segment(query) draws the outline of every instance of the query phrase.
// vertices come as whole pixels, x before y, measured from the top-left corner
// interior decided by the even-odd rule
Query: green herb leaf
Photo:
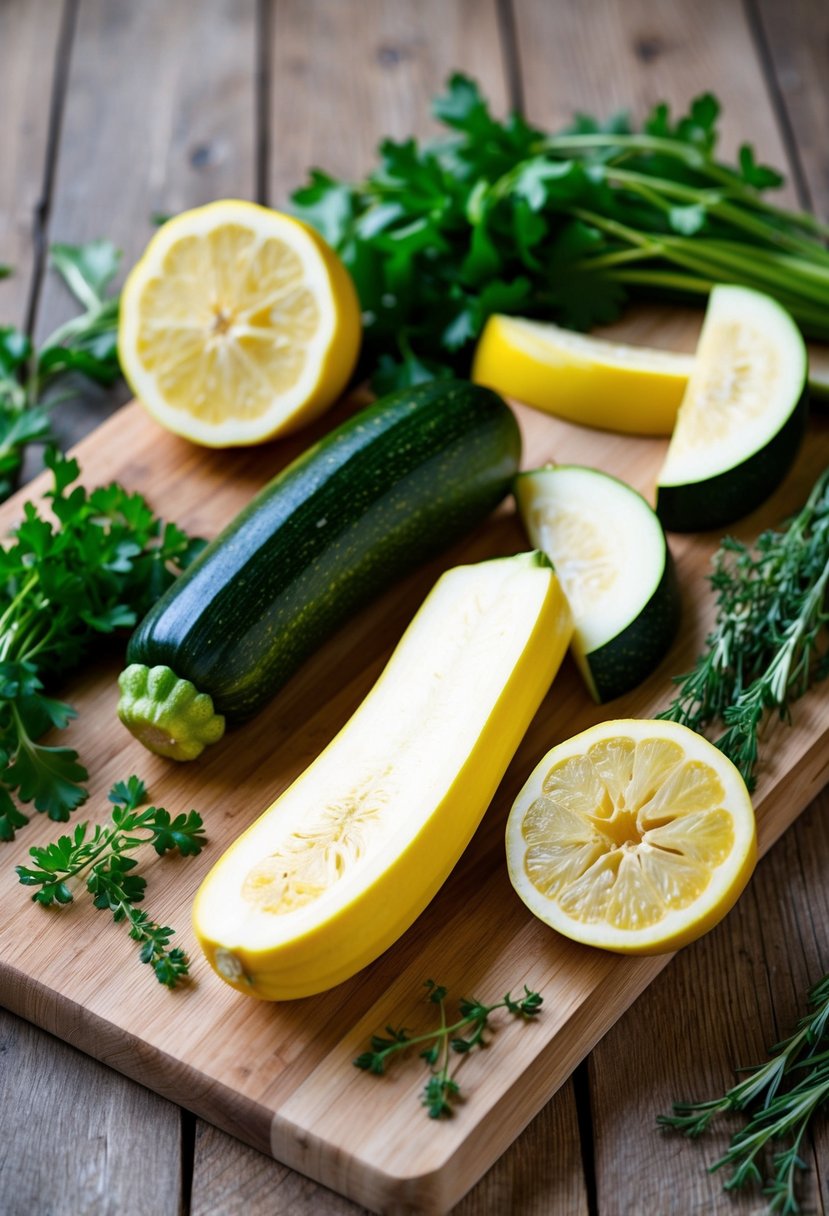
[[[172,988],[188,973],[188,960],[184,950],[168,947],[174,929],[154,922],[147,912],[135,906],[144,900],[147,880],[136,872],[137,860],[125,854],[150,843],[159,855],[175,850],[184,856],[197,854],[206,842],[201,819],[194,811],[172,818],[164,808],[149,807],[139,811],[147,796],[146,786],[135,775],[115,784],[108,794],[113,808],[111,822],[105,825],[78,824],[71,835],[65,835],[50,844],[28,850],[34,865],[15,867],[20,884],[37,888],[31,899],[44,906],[71,903],[80,882],[86,886],[95,908],[111,912],[115,923],[126,923],[131,939],[140,943],[139,961],[151,965],[158,982]]]
[[[403,1028],[386,1027],[386,1036],[374,1035],[371,1040],[370,1049],[352,1060],[355,1067],[378,1076],[383,1075],[392,1057],[415,1047],[421,1048],[418,1053],[430,1068],[430,1074],[422,1092],[421,1099],[429,1117],[435,1119],[452,1115],[454,1103],[459,1100],[461,1090],[451,1066],[452,1055],[465,1056],[485,1043],[484,1035],[492,1013],[503,1008],[515,1016],[527,1019],[537,1016],[544,998],[524,986],[524,998],[515,1001],[509,993],[500,1001],[488,1006],[477,1000],[461,999],[459,1003],[460,1018],[449,1026],[446,1016],[447,987],[428,979],[424,985],[429,1003],[438,1006],[440,1011],[440,1025],[436,1030],[413,1036]]]

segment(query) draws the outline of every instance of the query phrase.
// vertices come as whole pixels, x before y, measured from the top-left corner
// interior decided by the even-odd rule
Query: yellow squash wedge
[[[209,961],[220,976],[239,990],[271,1001],[318,994],[347,979],[376,958],[408,928],[441,887],[475,831],[519,743],[559,667],[572,633],[569,608],[549,561],[539,552],[455,568],[441,577],[408,628],[373,690],[330,745],[217,862],[197,893],[193,915],[195,932]]]
[[[548,323],[498,314],[489,317],[475,352],[471,380],[553,415],[582,425],[626,433],[650,435],[671,435],[694,360],[693,356],[623,344],[569,331]]]

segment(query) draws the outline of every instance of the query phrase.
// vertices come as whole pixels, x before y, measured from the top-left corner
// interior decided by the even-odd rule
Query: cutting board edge
[[[0,1005],[96,1060],[211,1123],[266,1155],[271,1156],[270,1129],[273,1112],[262,1104],[237,1092],[220,1081],[206,1078],[198,1070],[87,1008],[78,1002],[38,981],[0,958]],[[187,1097],[182,1098],[181,1083],[184,1077]]]
[[[628,959],[637,965],[635,983],[630,984],[632,969],[613,972],[611,978],[594,988],[554,1038],[550,1039],[521,1074],[531,1082],[525,1090],[515,1082],[475,1124],[474,1136],[465,1136],[437,1166],[407,1174],[381,1169],[375,1163],[356,1154],[331,1153],[332,1143],[276,1111],[271,1122],[270,1153],[275,1159],[375,1212],[442,1216],[453,1208],[506,1150],[570,1076],[574,1070],[676,955],[672,953]],[[763,794],[759,832],[760,859],[824,789],[829,757],[825,756],[828,735],[824,731],[800,757],[796,769],[783,774]],[[797,793],[791,817],[781,812],[792,792]],[[588,1039],[583,1041],[585,1011],[591,1024]],[[621,1009],[614,1002],[614,996],[625,1001]],[[505,1113],[507,1103],[516,1108]],[[485,1152],[481,1146],[489,1138]]]

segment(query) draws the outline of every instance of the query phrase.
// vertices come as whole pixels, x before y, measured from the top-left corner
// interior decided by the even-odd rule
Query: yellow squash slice
[[[618,343],[571,332],[552,324],[498,314],[489,317],[475,353],[472,379],[505,395],[575,423],[620,432],[651,435],[670,435],[694,361],[693,356]]]
[[[160,424],[192,441],[215,447],[258,443],[295,429],[319,415],[337,399],[347,382],[357,358],[361,328],[359,304],[352,281],[336,254],[313,229],[286,215],[243,201],[225,200],[182,213],[159,229],[129,276],[122,295],[119,331],[119,354],[123,371],[137,397]]]
[[[572,632],[569,609],[549,561],[539,552],[452,569],[440,579],[405,633],[374,689],[326,750],[220,858],[198,891],[193,912],[195,930],[208,960],[221,977],[241,991],[272,1000],[309,996],[338,984],[372,961],[407,929],[438,891],[466,847],[560,664]]]
[[[585,944],[626,953],[662,953],[682,947],[714,926],[733,905],[749,879],[756,860],[755,818],[747,789],[736,767],[712,744],[687,728],[669,721],[621,720],[602,723],[553,748],[534,770],[512,807],[505,835],[511,884],[532,912],[563,935]]]

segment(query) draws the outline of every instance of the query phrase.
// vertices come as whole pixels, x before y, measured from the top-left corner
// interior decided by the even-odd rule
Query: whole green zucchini
[[[276,476],[203,552],[142,620],[129,643],[118,712],[123,722],[150,750],[179,759],[192,759],[223,734],[225,720],[236,723],[256,713],[337,626],[400,575],[447,547],[481,521],[505,497],[520,462],[520,435],[513,414],[493,391],[461,381],[428,382],[387,396],[350,418]]]

